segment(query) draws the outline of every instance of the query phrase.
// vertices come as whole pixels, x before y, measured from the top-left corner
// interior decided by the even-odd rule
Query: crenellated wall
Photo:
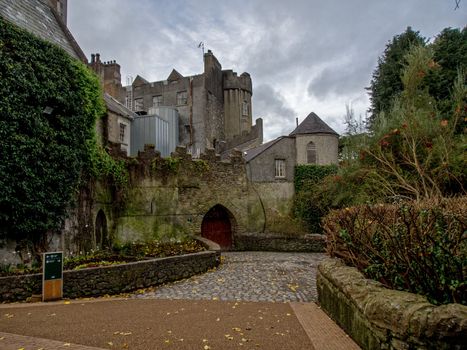
[[[147,147],[145,151],[140,153],[136,161],[129,164],[130,178],[130,187],[126,195],[127,199],[124,207],[119,215],[116,225],[116,239],[123,241],[138,239],[167,238],[174,238],[187,234],[201,234],[201,224],[205,214],[215,205],[221,205],[233,215],[233,234],[250,232],[250,217],[249,208],[259,200],[255,192],[251,190],[246,176],[245,165],[240,152],[234,152],[230,157],[229,161],[221,161],[220,156],[215,154],[214,150],[209,149],[198,159],[192,159],[184,147],[180,147],[168,158],[163,158],[151,147]],[[260,217],[255,220],[265,220]]]

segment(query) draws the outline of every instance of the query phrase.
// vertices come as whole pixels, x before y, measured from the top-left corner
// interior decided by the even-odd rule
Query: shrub
[[[337,165],[331,165],[321,166],[319,165],[299,165],[295,167],[294,185],[296,194],[293,205],[293,212],[294,216],[302,221],[305,225],[308,231],[314,233],[318,233],[322,232],[320,224],[321,219],[328,210],[324,207],[316,204],[316,202],[313,197],[313,194],[324,178],[337,172]]]
[[[467,306],[467,222],[466,218],[467,206],[467,196],[455,199],[433,200],[417,203],[406,203],[399,205],[380,204],[372,206],[366,205],[332,211],[324,220],[324,229],[328,237],[327,250],[332,257],[340,258],[349,265],[356,267],[368,277],[379,281],[389,288],[408,291],[424,295],[434,304],[457,302]]]

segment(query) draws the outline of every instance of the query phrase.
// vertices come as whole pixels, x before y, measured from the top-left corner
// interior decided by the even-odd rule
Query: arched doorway
[[[218,244],[223,250],[227,250],[231,249],[232,245],[232,226],[229,213],[226,208],[220,205],[214,205],[206,214],[203,219],[201,227],[201,235],[206,238]]]
[[[99,249],[105,249],[109,247],[110,245],[110,241],[108,236],[107,227],[107,222],[105,214],[101,208],[98,213],[96,217],[95,224],[95,232],[96,248]]]

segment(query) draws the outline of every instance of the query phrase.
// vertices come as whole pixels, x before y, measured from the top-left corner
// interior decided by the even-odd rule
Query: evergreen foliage
[[[383,55],[379,58],[377,67],[373,73],[369,89],[371,106],[369,110],[370,114],[367,122],[370,129],[372,129],[378,115],[390,109],[393,99],[399,95],[403,88],[401,77],[402,70],[406,63],[404,58],[413,46],[425,45],[425,39],[421,37],[418,31],[415,31],[409,26],[404,33],[396,36],[387,44]]]
[[[43,238],[45,232],[59,228],[66,214],[66,210],[78,189],[83,169],[91,170],[96,167],[91,155],[97,152],[95,137],[95,121],[105,111],[98,80],[83,64],[72,58],[61,49],[22,30],[0,18],[0,219],[0,235],[18,239],[28,239],[35,244]]]

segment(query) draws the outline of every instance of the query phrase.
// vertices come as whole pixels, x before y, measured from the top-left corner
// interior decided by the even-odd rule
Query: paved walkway
[[[325,258],[325,254],[313,253],[287,253],[265,252],[227,252],[222,254],[223,262],[219,268],[213,271],[181,281],[150,289],[145,292],[136,293],[133,297],[138,298],[179,299],[242,301],[301,302],[317,301],[316,278],[316,270],[319,263]]]
[[[101,298],[31,304],[0,304],[0,350],[7,350],[89,350],[112,349],[150,350],[156,349],[205,350],[225,349],[310,350],[359,350],[358,346],[315,304],[316,296],[315,276],[317,264],[324,258],[324,254],[307,254],[247,252],[224,254],[224,262],[218,269],[186,280],[129,295],[125,298]]]

